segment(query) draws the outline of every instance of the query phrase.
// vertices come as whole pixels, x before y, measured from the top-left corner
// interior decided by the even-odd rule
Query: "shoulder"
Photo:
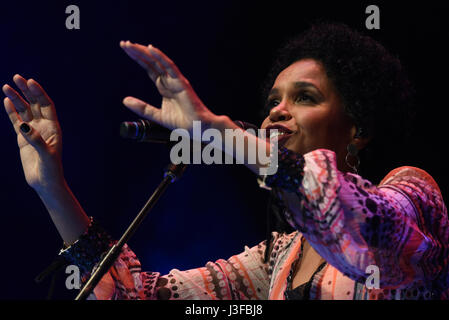
[[[379,185],[398,184],[402,183],[403,184],[417,184],[425,189],[428,189],[434,192],[441,193],[440,189],[438,185],[431,175],[424,170],[416,167],[410,166],[403,166],[395,169],[389,172],[382,180]]]
[[[271,232],[272,238],[272,243],[277,244],[282,246],[283,245],[291,243],[294,239],[300,235],[300,233],[296,230],[290,233],[273,231]]]
[[[294,231],[290,233],[273,231],[271,232],[272,240],[270,244],[270,254],[271,256],[273,252],[276,252],[276,256],[277,255],[281,252],[288,249],[291,245],[294,240],[301,235],[296,229],[295,231]]]
[[[390,171],[380,183],[378,187],[392,187],[397,189],[408,196],[418,210],[425,214],[437,215],[438,217],[446,216],[447,218],[446,207],[444,203],[442,194],[438,185],[432,176],[424,170],[416,167],[408,166],[402,166]]]
[[[425,198],[440,198],[442,202],[442,194],[438,185],[431,175],[424,170],[416,167],[408,166],[402,166],[390,171],[382,180],[379,185],[379,187],[386,186],[398,186],[410,196],[417,197],[425,196]]]

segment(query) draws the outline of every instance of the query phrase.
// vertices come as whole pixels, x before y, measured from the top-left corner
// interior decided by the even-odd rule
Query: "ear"
[[[355,124],[351,128],[351,143],[355,145],[359,151],[365,148],[366,146],[372,138],[371,136],[366,135],[366,131],[364,134],[363,129],[358,128]]]

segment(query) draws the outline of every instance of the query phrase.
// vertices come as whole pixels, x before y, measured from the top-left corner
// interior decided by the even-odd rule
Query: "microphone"
[[[170,136],[172,130],[166,128],[152,121],[140,119],[137,121],[128,121],[120,123],[120,136],[124,138],[136,140],[139,142],[162,143],[166,143],[170,142]],[[258,129],[257,125],[242,121],[238,120],[233,122],[244,130],[253,129],[256,133]]]

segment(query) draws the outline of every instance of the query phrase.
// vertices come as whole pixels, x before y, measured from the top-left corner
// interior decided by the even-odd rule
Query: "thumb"
[[[28,143],[34,147],[38,153],[42,153],[46,151],[47,151],[47,145],[40,134],[35,130],[26,122],[24,122],[20,124],[19,128],[22,135]]]
[[[134,112],[140,116],[153,121],[160,123],[161,119],[160,115],[161,111],[161,110],[139,99],[132,97],[127,97],[123,99],[123,104]]]

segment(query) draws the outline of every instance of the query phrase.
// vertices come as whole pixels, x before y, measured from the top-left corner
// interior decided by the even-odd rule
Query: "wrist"
[[[62,175],[61,177],[53,179],[49,182],[47,182],[44,184],[40,184],[32,187],[36,192],[43,200],[46,199],[53,198],[67,192],[69,189],[68,185],[64,177]]]
[[[35,188],[35,190],[45,206],[52,220],[65,243],[69,244],[74,242],[85,232],[89,225],[90,221],[89,217],[85,213],[83,209],[76,198],[73,194],[65,179],[63,179],[56,181],[52,179],[52,184],[48,185],[48,184],[43,188]]]
[[[227,116],[223,115],[218,116],[217,114],[212,120],[210,124],[210,128],[213,128],[218,130],[223,133],[224,133],[225,129],[235,129],[239,127]]]

